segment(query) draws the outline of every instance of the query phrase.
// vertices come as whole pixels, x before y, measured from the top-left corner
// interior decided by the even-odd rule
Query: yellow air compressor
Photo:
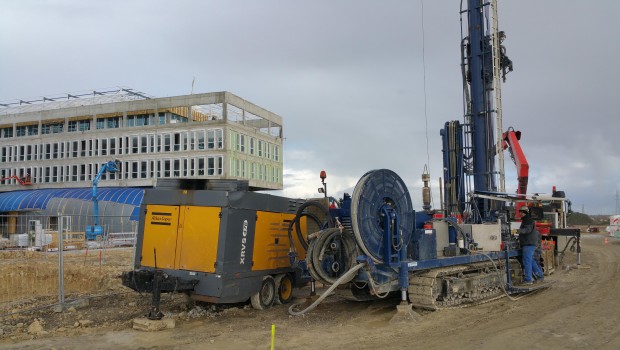
[[[123,273],[123,284],[137,291],[153,293],[153,304],[149,317],[158,318],[160,292],[186,292],[194,299],[214,303],[235,303],[250,300],[253,307],[259,309],[268,308],[273,302],[286,303],[292,299],[293,288],[307,283],[309,279],[303,275],[303,267],[297,266],[296,261],[305,261],[304,242],[296,235],[289,236],[291,223],[299,209],[306,201],[247,191],[157,189],[146,189],[140,212],[140,218],[136,246],[134,270]],[[302,231],[306,232],[306,218],[300,218]]]

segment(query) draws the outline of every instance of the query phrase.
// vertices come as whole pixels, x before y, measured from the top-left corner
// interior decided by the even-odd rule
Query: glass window
[[[171,174],[171,161],[169,160],[164,160],[164,177],[169,178]]]
[[[176,151],[180,151],[181,149],[182,137],[181,133],[174,133],[173,136],[174,134],[173,150]]]
[[[139,174],[138,167],[139,166],[138,162],[131,162],[132,171],[131,173],[131,177],[132,179],[136,179],[139,178]]]
[[[150,153],[154,153],[155,151],[155,140],[156,140],[155,136],[151,134],[152,135],[148,135],[149,141],[149,151]]]
[[[238,142],[239,146],[239,151],[241,152],[245,152],[245,135],[240,133]]]
[[[146,135],[142,135],[140,138],[141,146],[140,144],[141,153],[147,153],[148,151],[148,136]]]
[[[120,123],[121,117],[119,116],[115,116],[117,117],[111,117],[106,119],[107,123],[107,128],[109,129],[114,128],[118,128],[120,127]]]
[[[216,148],[219,149],[223,149],[223,130],[221,129],[216,129]]]
[[[164,134],[163,137],[163,151],[166,152],[170,152],[171,150],[171,135],[169,134]]]
[[[179,177],[180,175],[180,161],[179,159],[175,159],[173,162],[173,172],[172,177]]]
[[[106,139],[101,139],[100,144],[101,144],[100,153],[103,156],[107,156],[108,154],[108,140]]]
[[[115,155],[116,153],[116,138],[111,138],[109,141],[109,154],[111,155]]]
[[[139,140],[138,136],[134,136],[136,135],[132,136],[131,137],[131,150],[132,154],[138,154],[139,152]]]
[[[143,179],[147,178],[148,171],[147,166],[148,162],[146,161],[141,161],[140,165],[141,169],[140,170],[140,178]]]
[[[261,157],[263,156],[263,142],[264,141],[260,140],[258,142],[258,156]]]
[[[96,129],[104,129],[105,127],[105,118],[97,118],[96,121]]]
[[[255,150],[254,149],[254,141],[255,141],[253,137],[250,137],[249,142],[249,151],[251,155],[254,155]]]
[[[215,130],[211,129],[210,128],[207,132],[207,148],[210,149],[214,149],[215,147]]]
[[[207,162],[207,175],[211,176],[215,175],[215,158],[213,157],[208,157]]]
[[[86,131],[90,130],[90,126],[91,122],[90,120],[81,120],[79,121],[78,122],[78,127],[79,131]]]
[[[199,176],[203,176],[205,173],[205,159],[203,158],[198,158],[198,164],[197,168],[198,170],[198,174]]]

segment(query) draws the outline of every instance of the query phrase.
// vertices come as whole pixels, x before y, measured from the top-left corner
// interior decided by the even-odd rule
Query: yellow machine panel
[[[177,231],[179,219],[179,206],[146,205],[147,211],[144,222],[144,233],[141,256],[141,265],[145,266],[161,268],[174,268],[175,266],[177,239]]]
[[[215,272],[215,265],[217,253],[220,224],[221,207],[182,206],[183,218],[178,229],[178,248],[177,260],[179,269],[206,272]]]
[[[254,238],[253,261],[252,271],[256,271],[290,267],[290,259],[288,255],[290,244],[288,236],[288,228],[290,221],[295,218],[293,214],[288,214],[258,211]],[[293,238],[295,246],[298,252],[304,252],[304,250],[293,232]],[[299,256],[298,259],[304,259],[306,256]],[[304,228],[304,223],[302,221],[302,231]]]

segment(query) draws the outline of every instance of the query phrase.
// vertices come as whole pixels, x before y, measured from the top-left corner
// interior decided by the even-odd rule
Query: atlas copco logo
[[[243,224],[242,235],[241,245],[240,260],[240,264],[245,264],[246,250],[247,235],[248,225],[248,221],[244,220]]]

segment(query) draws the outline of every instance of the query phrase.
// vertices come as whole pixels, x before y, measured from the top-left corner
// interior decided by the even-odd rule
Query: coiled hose
[[[333,223],[330,215],[329,214],[329,209],[319,201],[315,200],[304,202],[297,210],[295,218],[290,223],[288,229],[288,235],[292,250],[294,250],[292,230],[294,225],[295,227],[297,237],[304,249],[308,250],[308,240],[301,231],[301,218],[306,217],[314,222],[317,226],[319,230],[329,227],[333,227]],[[308,211],[306,211],[312,207],[317,208],[320,213],[324,215],[325,219],[323,221],[316,215]]]

